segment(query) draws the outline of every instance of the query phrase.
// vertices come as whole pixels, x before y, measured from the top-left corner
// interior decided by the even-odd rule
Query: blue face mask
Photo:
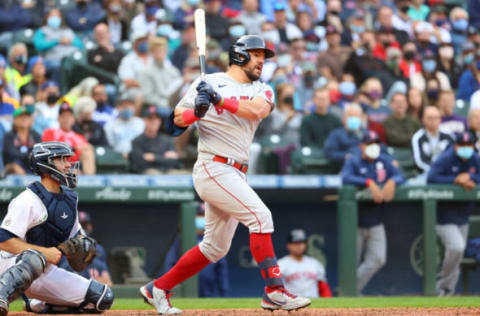
[[[205,217],[201,216],[197,216],[195,219],[195,223],[197,231],[198,230],[204,230],[205,228]]]
[[[190,6],[194,6],[199,5],[197,4],[201,1],[197,0],[187,0],[187,2]]]
[[[462,32],[466,31],[468,27],[468,21],[465,19],[461,19],[454,21],[452,24],[453,28],[457,31]]]
[[[360,129],[361,125],[361,120],[360,118],[355,116],[356,117],[348,117],[346,123],[347,126],[346,126],[348,130],[352,131],[356,131]]]
[[[127,121],[128,120],[133,116],[134,112],[132,109],[124,109],[119,112],[119,117],[123,120]]]
[[[351,30],[355,33],[361,33],[365,32],[365,27],[363,26],[351,25]]]
[[[49,27],[57,29],[60,27],[61,23],[61,18],[57,16],[52,16],[48,18],[47,23]]]
[[[137,48],[136,48],[139,53],[147,53],[148,49],[148,43],[145,41],[144,41],[137,45]]]
[[[457,147],[456,152],[459,158],[466,159],[468,160],[469,159],[473,156],[474,150],[472,146],[459,146],[461,147]]]
[[[157,29],[157,36],[162,37],[170,38],[169,37],[172,31],[174,31],[173,27],[169,24],[161,24]]]
[[[242,25],[236,25],[229,28],[229,33],[230,37],[234,38],[238,38],[246,34],[246,28]]]
[[[436,66],[436,61],[434,60],[424,60],[422,63],[422,67],[425,72],[427,73],[431,73],[435,70]]]
[[[469,65],[473,63],[474,59],[474,54],[472,53],[468,53],[470,54],[465,55],[464,60],[465,65]]]
[[[345,82],[341,82],[339,86],[339,90],[342,95],[350,96],[354,95],[356,91],[356,87],[354,83],[349,81],[343,81]]]
[[[159,6],[153,5],[155,6],[150,6],[145,9],[145,12],[147,16],[153,17],[158,10],[159,8]]]

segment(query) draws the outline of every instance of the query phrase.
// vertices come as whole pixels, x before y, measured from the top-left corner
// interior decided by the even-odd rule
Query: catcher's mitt
[[[59,244],[57,247],[67,259],[69,264],[74,271],[80,272],[84,271],[88,266],[92,262],[96,255],[96,246],[97,242],[92,238],[84,236],[80,236],[73,238],[71,238]]]

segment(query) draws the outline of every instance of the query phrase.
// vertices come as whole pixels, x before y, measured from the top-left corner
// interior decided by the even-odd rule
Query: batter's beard
[[[244,69],[244,71],[246,75],[250,81],[255,81],[259,80],[260,76],[255,75],[254,73],[255,67],[253,71],[252,70]]]

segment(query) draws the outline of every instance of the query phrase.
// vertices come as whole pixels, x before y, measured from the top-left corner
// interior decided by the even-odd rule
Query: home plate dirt
[[[324,308],[318,309],[309,308],[298,311],[292,311],[289,313],[285,311],[279,311],[271,312],[258,309],[221,309],[215,310],[211,309],[207,310],[184,310],[182,315],[191,316],[195,315],[202,316],[228,316],[232,315],[245,316],[279,316],[283,315],[296,316],[308,316],[312,315],[329,316],[377,316],[382,315],[397,316],[448,316],[452,315],[459,316],[476,316],[480,315],[480,308],[457,307],[459,308]],[[158,314],[154,311],[122,310],[116,311],[109,311],[102,315],[111,316],[153,316]],[[31,316],[36,314],[22,312],[12,312],[7,315],[12,316],[29,315]]]

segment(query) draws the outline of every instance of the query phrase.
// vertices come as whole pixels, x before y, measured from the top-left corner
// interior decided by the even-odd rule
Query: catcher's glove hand
[[[96,246],[97,242],[92,238],[85,236],[80,236],[73,238],[71,238],[59,244],[57,247],[67,259],[69,264],[74,271],[80,272],[84,271],[88,266],[92,262],[96,255]]]

